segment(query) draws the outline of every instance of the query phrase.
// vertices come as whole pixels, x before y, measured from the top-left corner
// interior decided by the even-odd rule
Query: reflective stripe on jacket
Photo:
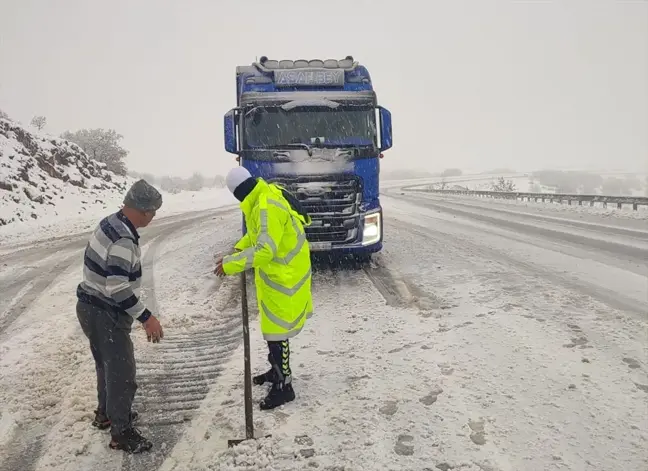
[[[241,251],[223,258],[223,271],[229,275],[241,272],[254,267],[257,298],[260,315],[261,329],[265,339],[269,341],[285,340],[298,334],[304,326],[305,321],[312,313],[310,249],[304,231],[304,225],[310,224],[310,218],[295,211],[283,195],[280,187],[274,184],[269,184],[259,177],[255,187],[240,205],[245,218],[247,233],[236,243],[235,248]]]

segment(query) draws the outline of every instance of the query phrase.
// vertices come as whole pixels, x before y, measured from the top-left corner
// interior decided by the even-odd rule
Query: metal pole
[[[251,373],[250,352],[249,323],[247,297],[247,287],[245,270],[241,274],[241,287],[242,297],[241,301],[244,344],[244,372],[245,376],[244,381],[245,418],[246,426],[246,439],[254,439],[254,434],[252,400],[252,382]]]

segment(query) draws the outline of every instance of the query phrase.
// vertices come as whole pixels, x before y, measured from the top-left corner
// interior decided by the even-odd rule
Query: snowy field
[[[540,212],[557,215],[564,214],[568,217],[586,218],[590,216],[606,219],[625,219],[648,220],[648,206],[644,205],[640,205],[637,210],[633,210],[631,204],[624,204],[622,208],[618,209],[615,204],[608,204],[607,208],[600,202],[596,202],[593,206],[589,206],[589,203],[583,203],[582,207],[575,202],[569,205],[565,202],[554,201],[553,203],[548,200],[544,202],[536,201],[511,200],[496,198],[490,198],[468,195],[448,195],[447,198],[452,198],[458,201],[463,200],[467,201],[469,205],[485,205],[485,207],[512,206],[515,211],[524,210],[528,207],[530,211]],[[388,189],[392,192],[399,187],[396,186]],[[412,192],[421,195],[421,191]],[[440,193],[433,193],[438,196]],[[480,188],[470,188],[476,190]]]
[[[381,180],[381,189],[388,189],[399,188],[404,186],[423,185],[437,183],[444,181],[449,185],[455,184],[467,187],[471,189],[477,189],[490,184],[502,176],[513,181],[517,184],[520,183],[528,185],[529,178],[523,174],[503,174],[478,174],[474,175],[465,175],[453,177],[427,177],[418,179],[398,180]]]
[[[611,470],[638,471],[648,468],[648,351],[647,220],[617,218],[497,201],[447,197],[395,190],[384,196],[385,249],[367,268],[314,266],[315,314],[291,346],[297,400],[272,412],[253,411],[258,440],[227,450],[227,439],[244,437],[240,288],[238,278],[216,279],[212,274],[215,254],[230,250],[240,229],[240,215],[229,199],[205,193],[189,206],[168,204],[169,214],[142,231],[146,301],[161,318],[166,338],[158,345],[148,344],[140,327],[132,332],[138,361],[140,428],[156,442],[152,454],[130,457],[107,449],[108,434],[89,427],[95,400],[92,357],[74,314],[74,291],[80,277],[84,237],[68,238],[2,255],[0,314],[0,471],[159,470],[164,471],[241,470],[447,470],[478,471]],[[266,349],[258,330],[253,285],[249,284],[253,370],[266,370]],[[264,396],[264,389],[254,385],[255,404]]]

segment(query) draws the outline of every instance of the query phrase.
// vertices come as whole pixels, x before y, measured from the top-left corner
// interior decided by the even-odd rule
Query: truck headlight
[[[367,245],[375,243],[379,241],[381,237],[381,215],[378,211],[378,213],[373,213],[365,216],[364,221],[364,227],[363,232],[362,245]]]

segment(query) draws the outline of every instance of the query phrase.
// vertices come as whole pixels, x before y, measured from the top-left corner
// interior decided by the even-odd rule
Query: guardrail
[[[643,205],[648,205],[648,197],[618,196],[596,195],[566,194],[540,193],[516,192],[504,192],[473,190],[445,190],[429,188],[415,188],[415,186],[402,187],[403,190],[443,194],[464,195],[505,199],[512,199],[526,201],[544,202],[548,201],[552,203],[556,201],[561,203],[566,201],[569,206],[575,201],[580,206],[588,202],[591,207],[596,203],[602,203],[606,209],[608,204],[616,204],[618,209],[622,209],[624,204],[632,205],[633,210],[638,210],[638,206]]]

